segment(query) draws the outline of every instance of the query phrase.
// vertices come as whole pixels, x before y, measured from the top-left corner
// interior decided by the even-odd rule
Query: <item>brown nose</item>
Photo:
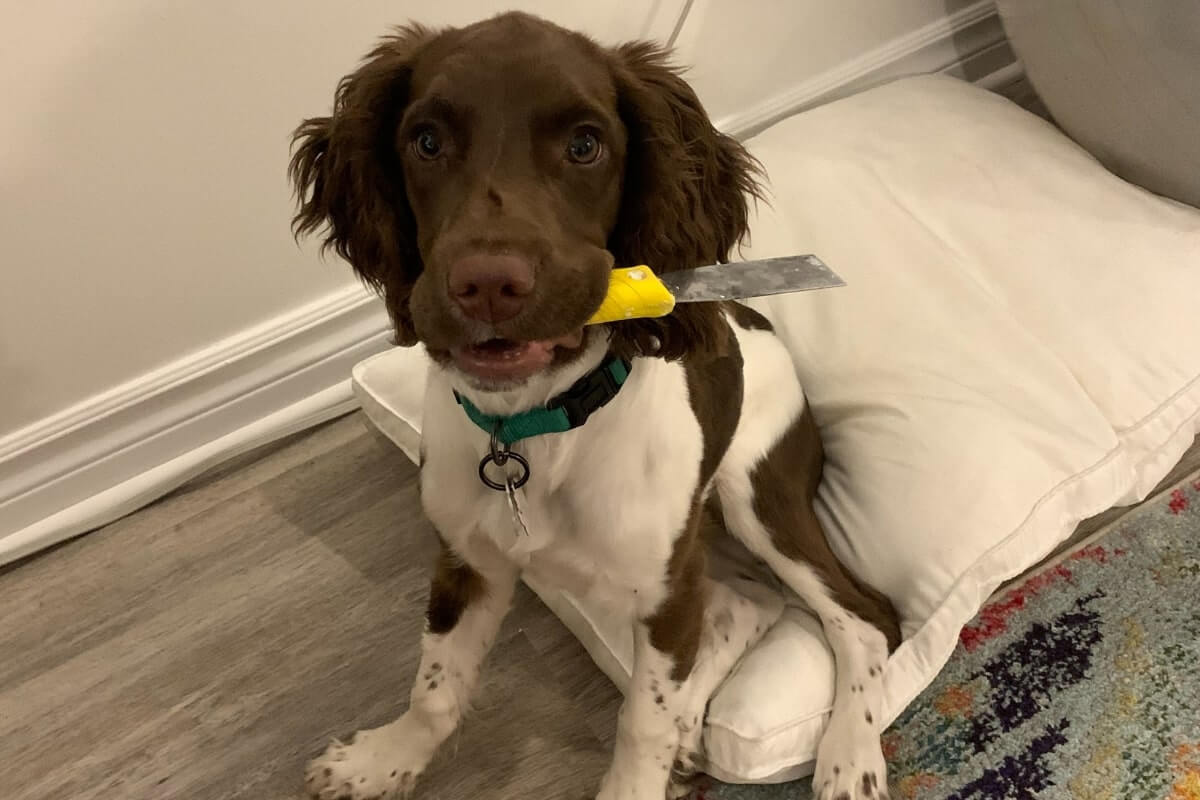
[[[516,256],[479,254],[465,257],[454,263],[449,274],[449,293],[468,318],[496,324],[511,319],[520,313],[534,288],[534,277],[531,263]]]

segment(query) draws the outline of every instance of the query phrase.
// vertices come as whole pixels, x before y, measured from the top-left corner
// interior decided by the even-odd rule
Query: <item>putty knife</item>
[[[669,314],[678,303],[722,301],[843,286],[845,282],[817,257],[812,255],[797,255],[715,265],[657,275],[646,265],[613,269],[608,293],[600,308],[587,324],[596,324],[637,318],[660,317]]]

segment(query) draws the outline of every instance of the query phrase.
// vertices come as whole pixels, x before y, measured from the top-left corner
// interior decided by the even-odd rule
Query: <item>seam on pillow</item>
[[[1127,454],[1127,446],[1122,443],[1098,462],[1081,472],[1061,482],[1038,501],[1024,522],[1003,540],[991,548],[971,565],[954,584],[956,589],[985,559],[990,557],[998,550],[1007,546],[1012,540],[1025,533],[1025,529],[1033,516],[1049,499],[1073,483],[1084,480],[1099,470],[1114,461],[1116,456]],[[949,650],[939,657],[940,664],[929,681],[902,697],[893,716],[889,715],[885,727],[890,726],[928,686],[949,660],[958,646],[958,636],[951,638]],[[1159,451],[1189,425],[1195,431],[1200,432],[1200,411],[1194,411],[1167,436],[1158,442],[1151,450]],[[944,609],[955,592],[951,590],[926,622],[911,639],[906,640],[905,644],[916,641],[928,628],[931,621]],[[935,662],[923,658],[926,663],[926,669],[920,671],[928,672],[928,666]],[[1138,464],[1144,464],[1149,457],[1139,459]],[[1086,516],[1075,520],[1073,524],[1078,525]],[[1161,411],[1167,408],[1165,404],[1159,407]],[[1197,384],[1199,378],[1188,385]]]
[[[1041,509],[1056,496],[1072,485],[1081,482],[1118,460],[1120,456],[1125,455],[1125,446],[1119,443],[1111,449],[1097,462],[1061,480],[1039,498],[1030,509],[1025,518],[1002,539],[979,556],[959,577],[945,594],[934,612],[927,617],[926,624],[922,626],[917,635],[926,628],[928,624],[959,590],[962,584],[982,562],[992,558],[996,552],[1008,546],[1012,540],[1024,533]],[[1076,526],[1086,516],[1075,522]]]
[[[1046,503],[1072,485],[1084,480],[1108,466],[1120,456],[1129,455],[1127,445],[1121,441],[1114,449],[1110,451],[1099,461],[1082,471],[1062,480],[1036,502],[1027,516],[1011,533],[980,556],[955,582],[934,611],[914,636],[904,643],[914,641],[926,631],[931,621],[945,608],[964,580],[976,570],[982,562],[991,558],[998,551],[1006,547],[1015,539],[1025,533],[1031,521]],[[1194,411],[1168,435],[1156,443],[1150,450],[1156,452],[1191,424],[1194,431],[1200,418],[1200,411]],[[1199,376],[1157,408],[1159,414],[1167,410],[1172,402],[1176,401],[1190,389],[1200,383]],[[891,724],[929,684],[927,683],[908,695],[898,705],[899,710],[896,715],[888,720],[887,725]],[[952,655],[959,643],[956,635],[948,652],[942,657],[933,677],[939,672]],[[1138,424],[1148,424],[1152,419],[1148,416]],[[1086,516],[1074,520],[1073,525],[1078,525]],[[1136,463],[1143,464],[1146,460],[1145,456]],[[1102,508],[1093,513],[1105,510]],[[1134,466],[1132,460],[1130,466]]]
[[[1200,383],[1200,374],[1191,379],[1181,388],[1132,425],[1120,429],[1114,426],[1113,430],[1119,437],[1136,431],[1155,421],[1155,417],[1159,415],[1182,396],[1190,394]]]
[[[1200,437],[1200,404],[1197,405],[1194,411],[1185,417],[1183,421],[1172,430],[1163,442],[1159,443],[1156,447],[1151,448],[1151,452],[1145,455],[1134,464],[1135,468],[1139,469],[1144,467],[1156,457],[1162,455],[1162,448],[1169,442],[1177,437],[1186,428],[1191,428],[1193,432],[1193,437]],[[1178,463],[1178,457],[1171,467]],[[1136,479],[1141,476],[1135,476],[1135,487],[1137,484]],[[1152,487],[1146,491],[1152,491]]]
[[[773,728],[756,734],[752,734],[741,731],[728,722],[716,722],[711,718],[707,718],[705,722],[708,727],[718,727],[745,741],[757,741],[773,737],[783,732],[809,722],[830,713],[832,709],[832,705],[802,717],[796,718],[780,724]]]

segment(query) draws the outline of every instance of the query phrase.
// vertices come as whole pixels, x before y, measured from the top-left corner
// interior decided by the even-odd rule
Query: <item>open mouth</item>
[[[454,348],[451,353],[455,365],[470,376],[489,382],[516,382],[524,380],[551,366],[566,353],[580,349],[583,341],[583,329],[578,329],[570,333],[553,339],[522,341],[496,338],[470,345]]]

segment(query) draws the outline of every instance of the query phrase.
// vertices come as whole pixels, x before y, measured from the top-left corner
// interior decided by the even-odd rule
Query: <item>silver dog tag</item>
[[[530,560],[531,554],[536,545],[531,535],[521,508],[517,485],[509,477],[506,481],[506,494],[513,523],[514,539],[507,551],[507,556],[513,563],[522,568],[526,567]]]
[[[514,525],[514,529],[519,538],[525,537],[529,537],[529,531],[523,516],[520,506],[517,493],[517,488],[512,477],[506,477],[505,486],[506,495],[509,505]]]

